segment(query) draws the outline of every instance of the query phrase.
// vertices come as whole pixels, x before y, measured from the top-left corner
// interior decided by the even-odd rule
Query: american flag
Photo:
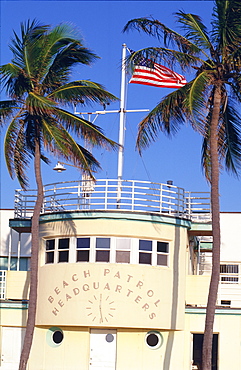
[[[133,74],[129,82],[134,83],[160,87],[175,88],[179,88],[185,85],[187,82],[184,76],[181,75],[160,64],[154,63],[150,60],[143,57],[137,60],[138,65],[135,66]],[[133,53],[133,51],[130,52]]]

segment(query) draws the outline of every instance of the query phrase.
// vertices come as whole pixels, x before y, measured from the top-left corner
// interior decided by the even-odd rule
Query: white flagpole
[[[122,180],[123,172],[124,151],[124,147],[125,125],[125,119],[126,97],[126,68],[125,64],[126,54],[126,44],[123,44],[122,55],[122,63],[121,84],[121,88],[120,109],[119,130],[119,146],[120,144],[118,155],[118,180]]]

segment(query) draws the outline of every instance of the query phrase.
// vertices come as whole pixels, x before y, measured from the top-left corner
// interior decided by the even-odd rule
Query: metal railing
[[[189,219],[196,217],[200,219],[200,214],[205,220],[210,220],[210,193],[199,193],[185,192],[184,189],[173,185],[145,181],[127,180],[101,179],[94,181],[88,179],[86,180],[63,182],[51,184],[44,186],[44,200],[42,209],[42,213],[46,213],[81,210],[104,210],[152,212],[181,217]],[[15,197],[15,218],[29,218],[32,216],[36,197],[36,190],[16,190]]]
[[[0,270],[0,300],[4,300],[5,299],[6,289],[6,271],[4,270]]]

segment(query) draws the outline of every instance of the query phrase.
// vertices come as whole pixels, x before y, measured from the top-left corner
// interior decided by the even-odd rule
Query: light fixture
[[[60,173],[66,170],[66,168],[59,162],[58,161],[57,165],[52,169]]]

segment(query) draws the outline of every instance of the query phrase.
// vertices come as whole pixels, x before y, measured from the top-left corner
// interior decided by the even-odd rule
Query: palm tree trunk
[[[217,297],[220,272],[220,215],[219,192],[219,168],[218,145],[218,126],[221,101],[221,87],[219,86],[215,89],[213,113],[210,130],[210,143],[211,165],[211,201],[212,223],[213,240],[212,261],[212,271],[206,312],[206,316],[204,336],[202,358],[202,370],[211,370],[212,364],[212,350],[213,330]]]
[[[25,370],[27,365],[32,344],[35,324],[36,316],[37,295],[38,279],[38,264],[39,242],[39,218],[43,202],[43,187],[41,174],[40,161],[40,149],[39,142],[36,140],[35,155],[34,166],[36,183],[37,185],[37,197],[35,205],[32,219],[31,230],[31,250],[30,273],[30,290],[29,294],[28,315],[26,330],[23,347],[20,360],[19,370]]]

